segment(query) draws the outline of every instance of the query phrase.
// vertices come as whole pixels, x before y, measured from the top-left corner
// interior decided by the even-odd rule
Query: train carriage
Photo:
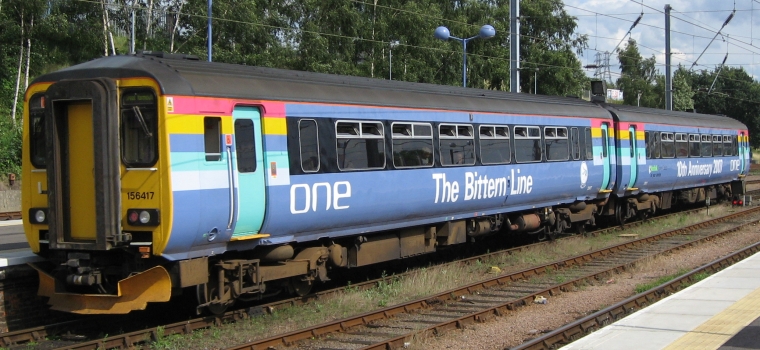
[[[618,204],[630,200],[646,216],[662,203],[660,198],[698,188],[696,199],[736,194],[746,169],[743,158],[707,183],[702,177],[644,179],[647,167],[669,167],[669,160],[643,157],[648,133],[669,131],[650,110],[626,111],[571,98],[529,95],[203,62],[189,56],[155,53],[101,58],[37,78],[27,91],[24,129],[23,199],[25,232],[33,250],[51,263],[39,265],[41,295],[48,296],[53,309],[79,313],[127,313],[190,291],[197,295],[199,309],[220,312],[236,300],[256,298],[283,289],[302,294],[340,268],[350,268],[429,253],[494,234],[507,240],[520,233],[550,236],[594,225],[599,217],[627,218]],[[711,117],[720,125],[708,135],[735,140],[734,152],[744,153],[746,127],[727,118]],[[683,132],[706,134],[699,126]],[[725,155],[726,163],[737,161],[737,155]],[[679,127],[692,125],[682,117]]]
[[[648,198],[650,194],[658,194],[656,206],[661,209],[668,209],[677,202],[691,204],[704,201],[707,197],[724,198],[730,193],[744,193],[742,182],[733,180],[744,178],[749,170],[749,148],[746,127],[738,121],[720,116],[619,105],[605,105],[615,118],[618,136],[618,158],[620,162],[615,169],[619,180],[613,192],[617,198],[624,198],[628,205],[628,209],[616,210],[620,222],[636,216],[639,209],[651,209],[651,201],[643,202],[634,198]],[[740,186],[731,190],[730,185]]]

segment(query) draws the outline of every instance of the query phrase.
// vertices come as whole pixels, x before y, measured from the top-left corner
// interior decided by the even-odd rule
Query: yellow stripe
[[[645,138],[645,133],[646,132],[637,130],[636,132],[636,136],[637,140],[644,140]]]
[[[270,118],[264,117],[262,122],[263,124],[263,133],[267,135],[286,135],[287,131],[285,118]]]
[[[620,136],[619,139],[622,140],[626,140],[630,139],[630,132],[626,132],[628,131],[626,130],[620,132]]]
[[[760,289],[757,289],[694,329],[690,331],[664,349],[716,349],[723,344],[749,324],[760,315]]]
[[[270,234],[252,234],[254,235],[250,235],[237,237],[234,236],[230,238],[230,241],[238,241],[256,239],[265,238],[270,237]]]
[[[169,134],[204,134],[204,118],[207,116],[177,114],[167,114],[165,118],[166,129]],[[221,116],[222,133],[227,134],[232,134],[232,116]]]
[[[601,132],[601,128],[593,128],[591,129],[592,137],[595,138],[600,138],[602,134]]]

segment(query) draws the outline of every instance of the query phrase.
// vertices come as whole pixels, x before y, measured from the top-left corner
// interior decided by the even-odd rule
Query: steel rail
[[[282,346],[291,346],[300,341],[315,338],[319,338],[331,333],[344,332],[354,327],[368,324],[373,321],[387,319],[399,314],[412,312],[427,308],[432,305],[443,304],[457,300],[464,296],[486,289],[565,268],[579,265],[616,252],[620,252],[669,237],[686,233],[747,215],[760,213],[760,207],[751,209],[648,237],[616,245],[518,272],[497,277],[454,289],[428,297],[351,317],[326,323],[228,348],[232,350],[251,349],[267,349]],[[555,295],[564,290],[569,290],[582,280],[586,280],[625,270],[629,262],[606,270],[567,282],[555,285],[540,291],[502,304],[491,308],[437,324],[389,339],[367,345],[364,349],[392,349],[401,348],[414,336],[422,334],[439,334],[447,330],[460,328],[469,323],[483,321],[531,303],[536,295]],[[663,252],[672,251],[693,245],[739,229],[747,225],[760,221],[757,219],[714,234],[667,249]]]
[[[675,279],[628,298],[611,306],[565,325],[541,336],[533,339],[510,349],[519,350],[555,349],[559,345],[566,345],[588,334],[625,317],[654,303],[680,290],[693,284],[699,280],[699,275],[706,273],[712,274],[736,263],[760,251],[760,242],[725,257],[717,259],[693,270]]]
[[[18,220],[22,218],[21,212],[19,211],[17,212],[1,212],[0,215],[0,221],[11,220]]]
[[[271,314],[277,310],[288,307],[304,305],[344,291],[345,287],[341,286],[333,289],[318,292],[302,297],[289,298],[238,310],[230,311],[222,315],[209,317],[204,317],[162,326],[164,335],[183,333],[216,325],[256,316]],[[97,319],[87,318],[4,333],[0,333],[0,347],[14,346],[30,342],[42,342],[47,338],[54,337],[65,332],[73,326],[87,327],[86,323],[98,323]],[[96,340],[80,343],[63,348],[78,349],[95,349],[99,346],[106,348],[127,348],[148,341],[155,340],[158,327],[124,334],[124,341],[117,340],[121,335],[113,335],[107,340]],[[437,266],[445,266],[451,264],[471,264],[500,256],[517,254],[525,250],[548,244],[550,240],[475,256]],[[368,281],[351,284],[352,289],[367,290],[414,272],[410,271]],[[636,221],[620,226],[610,227],[585,233],[591,235],[600,235],[623,230],[642,225],[648,221]],[[698,208],[654,217],[652,220],[662,220],[677,215],[695,213],[705,209]],[[580,235],[561,237],[560,239],[583,239]]]

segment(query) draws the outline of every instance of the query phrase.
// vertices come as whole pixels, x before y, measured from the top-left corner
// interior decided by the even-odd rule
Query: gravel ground
[[[654,259],[610,279],[593,285],[586,286],[575,292],[564,293],[556,297],[550,297],[546,305],[530,305],[512,312],[507,315],[482,324],[471,325],[464,329],[449,332],[439,337],[430,337],[416,340],[411,344],[410,349],[502,349],[518,345],[541,334],[611,305],[635,294],[636,286],[651,282],[661,277],[674,274],[685,269],[690,270],[752,244],[760,240],[760,227],[755,226],[699,246]]]

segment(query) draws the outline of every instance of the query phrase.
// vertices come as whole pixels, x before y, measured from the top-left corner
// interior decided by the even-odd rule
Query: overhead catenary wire
[[[704,53],[709,47],[718,35],[720,35],[722,30],[733,18],[735,14],[735,11],[733,11],[724,22],[720,30],[717,31],[715,35],[710,42],[705,48],[705,49],[700,55],[693,63],[691,68],[693,68],[697,63]]]
[[[347,39],[386,44],[388,42],[381,40],[377,40],[346,36],[344,35],[305,30],[302,28],[295,28],[283,27],[247,21],[233,20],[219,17],[215,17],[214,20],[225,21],[232,23],[239,23],[291,31],[296,30],[301,32]],[[574,66],[548,64],[541,62],[537,62],[523,61],[523,63],[530,64],[537,67],[564,69],[576,69],[580,67]],[[459,54],[455,51],[433,47],[428,47],[405,44],[400,44],[403,46],[435,51],[450,54]],[[470,54],[471,56],[504,61],[510,61],[506,58],[476,54]],[[593,12],[596,16],[600,15],[623,21],[634,22],[630,20],[615,17],[591,11],[588,12]],[[125,8],[135,8],[141,10],[146,9],[124,4],[113,4]],[[101,4],[101,1],[89,0],[76,0],[82,2],[91,3],[95,5]],[[205,15],[197,15],[182,13],[185,15],[207,18]],[[697,64],[700,66],[707,68],[718,65],[709,65]],[[657,26],[641,23],[644,25],[655,28],[662,28]],[[642,47],[660,53],[660,51],[640,45]],[[545,41],[550,40],[545,38],[534,38],[540,40]],[[533,38],[532,36],[525,35],[521,35],[521,37]],[[683,61],[688,62],[686,59],[676,58]],[[694,34],[681,33],[689,36]],[[566,5],[566,7],[577,8],[575,7]],[[736,66],[734,63],[727,66]],[[594,49],[584,48],[588,51]],[[396,10],[393,8],[387,7],[389,9]],[[662,66],[660,63],[655,66]],[[742,47],[737,45],[731,45],[733,46]],[[752,51],[742,48],[750,52]],[[589,11],[584,9],[580,10]]]

